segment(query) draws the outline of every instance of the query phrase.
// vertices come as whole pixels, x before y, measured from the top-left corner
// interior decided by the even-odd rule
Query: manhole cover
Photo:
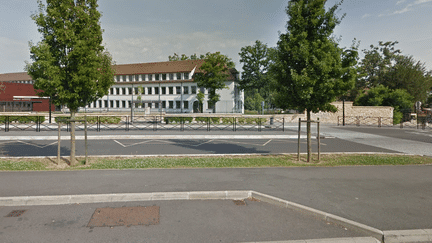
[[[233,202],[237,205],[246,205],[246,202],[243,200],[233,200]]]
[[[28,211],[26,210],[14,210],[7,215],[4,217],[18,217],[22,215],[25,211]]]
[[[160,211],[159,206],[154,206],[144,207],[138,206],[138,207],[106,208],[97,208],[94,213],[87,226],[88,227],[108,227],[117,226],[150,225],[155,225],[159,224],[159,213]]]

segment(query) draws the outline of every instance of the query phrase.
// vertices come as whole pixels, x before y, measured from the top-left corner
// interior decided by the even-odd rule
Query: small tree
[[[42,41],[36,45],[30,44],[30,50],[32,63],[27,64],[26,69],[28,73],[35,81],[34,88],[42,90],[38,95],[52,97],[54,102],[58,105],[67,105],[71,113],[71,119],[74,120],[79,107],[83,107],[108,94],[109,87],[114,84],[114,71],[112,67],[112,58],[102,45],[102,30],[99,22],[101,15],[97,9],[97,0],[47,0],[47,7],[39,0],[39,13],[32,15],[32,19],[36,22],[39,31],[42,35]],[[71,165],[75,165],[75,123],[71,122]]]
[[[220,95],[215,92],[220,89],[226,88],[225,82],[230,75],[230,69],[234,69],[234,64],[231,59],[224,55],[220,54],[220,52],[215,53],[207,53],[204,59],[204,63],[200,66],[200,72],[195,73],[195,80],[198,86],[208,89],[208,96],[210,107],[214,107],[214,105],[220,100]]]
[[[335,107],[330,104],[353,87],[356,74],[354,67],[358,54],[355,47],[345,50],[339,48],[337,43],[332,37],[333,30],[341,21],[334,15],[341,2],[335,5],[326,12],[325,7],[326,0],[291,0],[288,4],[286,11],[289,17],[286,34],[280,34],[280,39],[277,44],[277,60],[272,68],[277,82],[277,87],[276,103],[278,107],[302,110],[306,110],[307,116],[307,148],[308,152],[307,161],[310,161],[311,147],[311,131],[310,126],[311,112],[326,111],[336,111]]]
[[[199,105],[198,109],[200,112],[201,114],[203,111],[203,103],[205,95],[200,90],[197,95],[198,105]]]

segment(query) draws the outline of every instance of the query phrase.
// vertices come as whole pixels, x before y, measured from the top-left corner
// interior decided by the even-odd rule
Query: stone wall
[[[345,120],[346,124],[365,124],[372,125],[393,126],[393,112],[394,108],[389,106],[353,106],[353,102],[345,101]],[[330,112],[323,112],[313,113],[311,116],[312,120],[317,120],[317,117],[323,123],[337,124],[339,118],[339,123],[342,123],[343,111],[343,106],[342,102],[333,102],[332,104],[337,107],[338,111],[334,113]],[[298,118],[306,119],[306,112],[303,114],[296,114],[288,115],[284,116],[287,122],[298,122]]]

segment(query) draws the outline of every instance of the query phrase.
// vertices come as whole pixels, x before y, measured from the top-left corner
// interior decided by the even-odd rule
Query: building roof
[[[164,62],[148,63],[128,64],[114,65],[115,70],[117,75],[140,74],[168,73],[191,72],[196,66],[198,71],[200,66],[205,62],[202,60],[185,60],[181,61],[170,61]]]
[[[181,61],[172,61],[162,62],[148,63],[126,64],[121,64],[113,66],[116,71],[115,74],[118,75],[129,75],[142,74],[165,73],[171,73],[190,72],[196,67],[195,72],[200,72],[200,69],[199,69],[204,62],[203,60],[185,60]],[[12,73],[0,74],[0,82],[5,81],[22,81],[33,80],[26,72],[20,72],[18,73]],[[228,80],[235,80],[235,72],[231,71]]]

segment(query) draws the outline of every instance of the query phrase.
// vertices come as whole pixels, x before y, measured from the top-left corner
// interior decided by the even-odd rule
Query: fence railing
[[[133,116],[125,115],[87,115],[87,129],[99,132],[102,130],[122,130],[126,131],[135,130],[150,130],[154,131],[161,130],[176,130],[180,131],[191,130],[214,131],[224,130],[237,131],[266,131],[270,130],[277,131],[285,131],[286,117],[262,116],[244,116],[226,115],[222,116],[198,114],[194,116],[181,114],[183,115],[167,115],[163,116],[157,115],[137,115]],[[49,123],[44,116],[32,116],[31,120],[28,115],[9,115],[4,116],[0,116],[0,128],[6,132],[13,130],[32,130],[39,132],[42,130],[57,130],[58,126],[55,121],[64,116],[58,116],[53,118],[53,123]],[[83,122],[76,122],[76,130],[84,130],[84,126]],[[71,124],[67,123],[62,129],[69,131]],[[75,119],[84,119],[84,115],[78,114]]]
[[[338,116],[338,126],[343,125],[343,119],[345,121],[345,125],[366,126],[389,127],[411,128],[424,129],[428,128],[432,128],[432,115],[426,116],[419,116],[414,119],[404,119],[398,124],[393,124],[393,117],[380,117],[358,116],[345,116],[345,120],[342,116]]]

